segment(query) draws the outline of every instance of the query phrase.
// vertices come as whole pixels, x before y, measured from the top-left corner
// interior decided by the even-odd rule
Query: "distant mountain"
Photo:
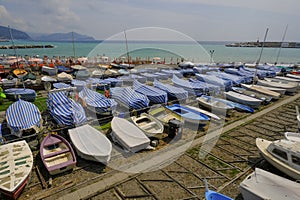
[[[74,32],[72,37],[72,32],[68,32],[70,33],[62,33],[44,34],[35,34],[37,33],[31,34],[31,36],[34,40],[49,41],[73,41],[73,37],[74,37],[74,41],[93,41],[95,40],[93,37],[85,35],[82,35]]]
[[[22,31],[15,29],[11,28],[12,35],[13,39],[27,40],[31,40],[32,38],[26,33]],[[11,38],[10,31],[8,27],[0,26],[0,39],[6,39],[10,40]]]

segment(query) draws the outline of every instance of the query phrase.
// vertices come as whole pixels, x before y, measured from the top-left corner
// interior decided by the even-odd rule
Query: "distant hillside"
[[[31,35],[34,40],[49,41],[73,41],[72,32],[68,32],[70,33],[62,33],[44,34],[31,34]],[[74,41],[94,41],[95,39],[93,37],[85,35],[82,35],[74,32]]]
[[[14,39],[31,40],[31,38],[27,33],[11,28],[11,30],[13,38]],[[8,27],[0,26],[0,39],[6,39],[10,40],[11,39],[10,32],[9,28]]]

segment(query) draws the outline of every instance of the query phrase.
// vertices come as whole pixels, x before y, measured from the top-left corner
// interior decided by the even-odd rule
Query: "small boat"
[[[205,126],[210,120],[210,118],[206,115],[193,109],[188,108],[183,105],[175,104],[168,106],[165,107],[168,109],[173,112],[174,112],[182,117],[184,120],[185,121],[192,123],[196,123],[200,125],[198,126]]]
[[[73,144],[78,155],[79,156],[84,159],[102,163],[106,165],[109,161],[111,157],[112,145],[111,143],[105,135],[105,134],[101,132],[93,127],[87,124],[82,126],[81,126],[71,129],[68,130],[68,133]]]
[[[300,153],[300,147],[299,142],[292,141],[284,139],[273,141],[269,141],[264,139],[258,138],[256,138],[256,145],[258,148],[262,156],[271,164],[279,170],[286,174],[292,178],[297,180],[300,179],[300,156],[299,151]]]
[[[24,69],[15,69],[14,68],[13,73],[17,78],[22,78],[27,75],[28,72]]]
[[[66,139],[59,135],[55,134],[51,134],[49,133],[43,140],[40,146],[40,155],[43,162],[48,171],[51,175],[55,175],[61,173],[71,170],[75,167],[77,161],[76,158],[75,154],[70,144]]]
[[[182,88],[187,91],[188,91],[189,94],[195,96],[200,96],[204,93],[208,93],[209,91],[208,87],[205,85],[197,82],[193,82],[186,80],[181,79],[179,78],[175,75],[173,75],[172,81],[174,86],[181,88]]]
[[[149,114],[151,115],[165,124],[169,122],[169,120],[175,119],[179,121],[184,122],[183,118],[178,114],[171,111],[162,106],[160,106],[160,107],[152,109],[149,110]]]
[[[234,106],[229,105],[223,102],[217,100],[210,96],[205,95],[201,95],[203,96],[196,98],[199,104],[200,105],[207,109],[216,113],[224,113],[224,114],[229,111],[234,109]]]
[[[42,119],[41,114],[37,106],[36,107],[33,103],[29,102],[19,99],[19,100],[15,102],[9,106],[6,112],[6,118],[8,127],[11,129],[11,133],[19,137],[21,137],[24,131],[27,130],[33,129],[35,132],[39,132],[39,130],[42,126]]]
[[[139,116],[132,116],[131,118],[134,124],[137,126],[147,134],[145,135],[151,136],[155,136],[156,134],[160,134],[164,131],[164,127],[162,123],[157,119],[150,115],[146,113],[143,113]]]
[[[300,80],[300,75],[292,74],[287,74],[286,77],[287,77]]]
[[[76,102],[72,99],[67,96],[65,91],[59,91],[53,90],[48,93],[47,103],[47,107],[51,115],[58,124],[61,125],[71,126],[76,125],[80,125],[85,123],[87,119],[85,112],[83,108],[80,104]]]
[[[219,120],[221,120],[221,118],[216,115],[215,114],[202,109],[201,108],[187,105],[184,105],[188,108],[193,109],[206,115],[212,119]]]
[[[300,133],[294,132],[285,132],[284,135],[286,139],[291,141],[300,142]]]
[[[130,111],[135,110],[140,110],[145,108],[149,106],[149,99],[144,95],[136,92],[130,87],[116,87],[110,89],[111,94],[111,98],[112,98],[118,101],[118,103],[119,103],[130,110]]]
[[[300,83],[300,79],[296,78],[281,76],[276,76],[272,79],[272,80],[276,79],[274,80],[278,79],[279,81],[294,82],[298,83],[299,84]]]
[[[255,85],[256,87],[269,90],[279,93],[280,95],[284,95],[286,93],[286,89],[274,87],[269,86]]]
[[[260,85],[270,87],[274,87],[284,89],[288,92],[293,93],[297,91],[298,87],[298,85],[296,84],[287,83],[277,82],[269,80],[258,80],[257,84]]]
[[[206,83],[207,83],[219,86],[221,88],[226,91],[230,90],[233,85],[233,81],[229,80],[225,80],[217,77],[213,75],[200,74],[196,73],[195,75],[197,79]]]
[[[233,91],[238,93],[241,94],[261,100],[263,104],[267,104],[271,102],[272,98],[272,97],[266,95],[253,91],[248,90],[244,88],[238,87],[232,87],[232,89]]]
[[[244,200],[262,200],[266,199],[275,200],[283,200],[300,199],[300,184],[298,183],[282,177],[261,169],[255,167],[255,171],[246,177],[240,184],[240,190],[242,194]]]
[[[26,100],[24,101],[34,102],[36,98],[36,94],[35,90],[30,89],[26,88],[11,88],[4,90],[5,96],[6,94],[7,99],[14,101],[17,101],[19,99]]]
[[[58,74],[57,75],[57,80],[60,81],[65,82],[72,81],[73,80],[73,76],[70,74],[64,73],[66,72],[62,72]]]
[[[116,142],[120,144],[123,148],[131,152],[137,152],[141,150],[146,149],[150,144],[150,139],[144,134],[145,133],[132,123],[125,119],[117,117],[114,117],[111,123],[112,133],[111,131],[112,136]]]
[[[136,80],[134,80],[133,85],[133,89],[137,92],[141,94],[143,94],[147,96],[151,103],[156,104],[166,103],[168,99],[167,97],[168,97],[166,92],[154,87],[146,85],[141,83]]]
[[[296,110],[296,115],[297,115],[296,119],[297,117],[298,131],[300,131],[300,118],[299,107],[297,106],[295,106]]]
[[[53,76],[57,74],[58,70],[56,67],[42,66],[42,70],[41,68],[42,73],[50,76]]]
[[[242,94],[232,91],[227,91],[229,92],[224,92],[225,96],[226,94],[226,99],[239,103],[247,105],[253,108],[259,108],[262,102],[262,100],[255,98]]]
[[[180,88],[167,84],[162,83],[156,80],[155,79],[153,83],[154,87],[155,87],[166,92],[167,92],[169,101],[170,100],[172,100],[179,99],[177,100],[186,99],[188,96],[188,92],[182,88]]]
[[[87,88],[88,87],[84,87],[79,93],[79,96],[81,100],[83,105],[85,105],[88,109],[97,114],[99,114],[103,116],[107,116],[112,115],[112,114],[115,110],[117,106],[117,102],[113,99],[106,98],[105,96],[97,92]]]
[[[23,141],[14,142],[3,145],[0,146],[0,192],[13,199],[17,199],[20,195],[25,186],[28,181],[33,165],[33,156],[29,146],[25,140],[21,140]]]
[[[208,185],[206,179],[204,179],[205,187],[206,188],[205,191],[205,199],[208,200],[233,200],[233,199],[225,195],[215,191],[211,190],[208,189]]]
[[[267,95],[273,98],[274,99],[279,99],[281,94],[277,92],[255,85],[253,85],[241,84],[241,87],[251,91],[253,91],[257,92],[261,94]]]

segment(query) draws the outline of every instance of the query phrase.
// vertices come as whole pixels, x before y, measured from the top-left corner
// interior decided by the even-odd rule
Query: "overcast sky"
[[[20,0],[0,0],[0,25],[5,26],[9,25],[13,28],[19,29],[26,32],[43,33],[53,33],[57,32],[64,33],[74,31],[78,33],[88,35],[100,40],[109,38],[113,35],[129,29],[145,27],[161,27],[175,30],[187,35],[192,38],[199,41],[253,41],[257,39],[263,40],[266,29],[269,27],[268,40],[281,41],[285,28],[288,23],[288,28],[285,41],[300,41],[300,27],[299,23],[300,15],[300,0],[222,0],[118,0]]]

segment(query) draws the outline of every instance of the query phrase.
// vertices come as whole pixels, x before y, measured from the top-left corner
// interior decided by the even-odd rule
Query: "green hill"
[[[13,39],[27,40],[31,40],[31,37],[26,33],[22,31],[15,29],[11,28],[11,32],[12,32]],[[11,38],[10,31],[8,27],[0,26],[0,39],[5,40],[10,40]]]

